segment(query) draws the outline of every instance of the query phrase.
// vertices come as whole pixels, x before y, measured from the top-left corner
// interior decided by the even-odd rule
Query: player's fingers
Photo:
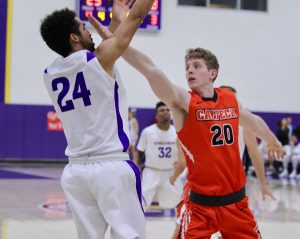
[[[272,194],[271,198],[275,201],[278,199]]]
[[[282,159],[284,158],[284,152],[281,148],[278,152],[279,157]]]
[[[97,20],[96,18],[90,15],[89,14],[88,19],[91,24],[95,29],[100,36],[104,39],[106,39],[111,37],[114,35],[111,32],[98,21]]]
[[[136,0],[128,0],[127,4],[125,5],[129,8],[131,8],[133,4],[135,1]]]
[[[275,159],[274,158],[274,152],[271,150],[269,150],[268,153],[268,158],[271,160]]]
[[[88,15],[88,19],[91,25],[97,30],[97,28],[98,28],[100,24],[94,16],[90,15]]]
[[[275,196],[270,192],[268,193],[269,197],[271,197],[275,202],[277,200]]]

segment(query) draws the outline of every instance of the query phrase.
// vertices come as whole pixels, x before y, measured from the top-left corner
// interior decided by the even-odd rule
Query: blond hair
[[[201,48],[196,48],[192,49],[188,49],[186,52],[185,58],[185,62],[186,64],[188,60],[193,59],[203,59],[208,69],[208,70],[213,69],[219,69],[219,65],[218,61],[216,57],[211,51]]]

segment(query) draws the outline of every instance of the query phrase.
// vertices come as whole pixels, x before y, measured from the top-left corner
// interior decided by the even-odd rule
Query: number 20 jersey
[[[245,185],[246,179],[239,153],[238,135],[239,117],[239,110],[238,103],[233,93],[226,89],[222,89],[216,88],[213,99],[204,99],[195,93],[191,93],[188,116],[182,129],[177,134],[182,144],[182,148],[186,159],[189,172],[188,179],[190,183],[192,191],[201,194],[212,196],[220,196],[239,191]]]
[[[61,57],[57,58],[44,72],[44,82],[55,109],[63,124],[64,131],[68,145],[66,149],[65,154],[70,157],[78,157],[90,155],[123,155],[127,149],[129,144],[128,135],[128,108],[124,88],[116,68],[114,68],[114,78],[107,74],[101,66],[96,56],[92,53],[86,50],[82,50],[72,54],[65,58]]]

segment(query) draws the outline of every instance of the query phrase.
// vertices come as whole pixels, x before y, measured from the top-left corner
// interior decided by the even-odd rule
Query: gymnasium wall
[[[295,124],[300,123],[300,98],[298,92],[300,88],[300,82],[297,70],[298,64],[300,34],[297,30],[300,17],[297,11],[300,7],[300,1],[294,0],[285,1],[277,0],[268,0],[268,12],[242,11],[223,9],[213,9],[198,7],[177,6],[177,0],[162,0],[162,31],[152,33],[138,32],[134,38],[132,45],[148,54],[165,72],[173,82],[187,89],[184,74],[184,56],[186,48],[199,46],[212,50],[217,56],[221,66],[216,86],[225,84],[234,86],[238,91],[239,98],[247,108],[260,114],[274,131],[277,127],[277,121],[286,116],[292,116]],[[53,109],[42,81],[42,72],[57,55],[49,50],[39,35],[40,20],[47,14],[56,9],[67,7],[76,10],[76,0],[62,0],[58,1],[46,0],[41,1],[33,0],[1,0],[0,5],[0,138],[0,158],[19,159],[23,160],[54,159],[64,160],[64,149],[66,145],[62,131],[51,128],[51,120],[56,120],[51,113]],[[122,60],[118,60],[118,64],[127,88],[129,102],[130,106],[137,108],[137,116],[142,128],[153,122],[153,108],[157,100],[142,75],[136,72]],[[94,42],[100,42],[99,37],[93,32]]]

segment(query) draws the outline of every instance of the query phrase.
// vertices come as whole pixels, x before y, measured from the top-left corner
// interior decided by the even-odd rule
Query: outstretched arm
[[[112,37],[107,39],[102,42],[96,50],[95,53],[102,67],[112,76],[113,65],[116,60],[122,55],[129,45],[132,39],[134,34],[147,14],[153,4],[154,0],[136,0],[127,18],[122,21]],[[114,0],[114,4],[118,4],[124,1],[120,0]],[[128,1],[128,0],[124,3],[132,3],[132,0]],[[89,16],[90,22],[93,16]]]
[[[258,116],[253,114],[247,110],[239,103],[240,117],[240,125],[254,134],[254,135],[263,140],[267,143],[268,152],[270,160],[271,159],[273,159],[277,157],[279,158],[283,158],[283,154],[284,154],[283,148],[281,144],[276,137],[269,128],[262,118]]]
[[[245,129],[244,130],[243,132],[244,136],[245,144],[246,144],[251,161],[253,165],[260,184],[263,200],[265,200],[265,197],[268,196],[275,200],[277,200],[276,199],[272,193],[266,182],[265,176],[265,172],[264,161],[258,147],[256,138],[249,130]]]
[[[148,56],[143,53],[132,47],[129,47],[122,56],[128,63],[142,74],[148,81],[152,89],[156,96],[168,105],[171,109],[178,108],[184,109],[187,113],[188,109],[188,104],[190,97],[189,93],[184,89],[172,83],[160,68],[157,67],[154,63]]]

